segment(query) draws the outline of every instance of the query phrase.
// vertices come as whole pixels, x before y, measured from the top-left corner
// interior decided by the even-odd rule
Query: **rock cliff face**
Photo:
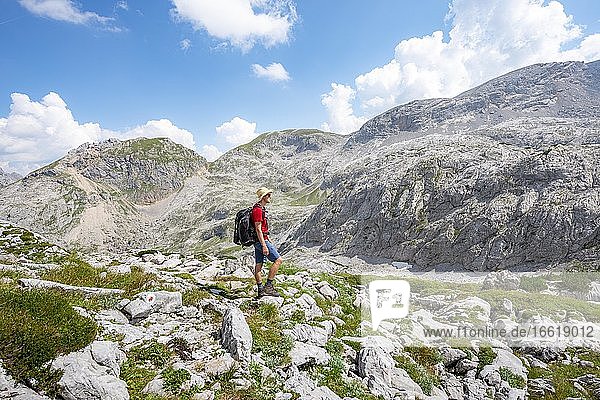
[[[334,191],[312,214],[296,233],[304,246],[319,245],[321,251],[354,256],[375,256],[430,267],[445,265],[480,270],[488,270],[529,265],[543,265],[558,261],[598,259],[600,247],[600,183],[598,179],[600,143],[584,145],[558,145],[544,149],[526,148],[500,143],[487,137],[459,135],[453,136],[431,135],[389,146],[370,157],[362,158],[343,172],[335,175],[326,182]]]
[[[319,246],[321,251],[350,255],[377,256],[427,267],[447,266],[480,270],[539,265],[570,260],[598,260],[600,245],[600,186],[598,181],[600,141],[600,62],[588,63],[557,63],[531,66],[499,78],[451,99],[417,101],[393,109],[368,122],[348,140],[343,152],[359,155],[354,163],[331,176],[323,185],[332,189],[332,193],[299,228],[294,237],[304,246]]]

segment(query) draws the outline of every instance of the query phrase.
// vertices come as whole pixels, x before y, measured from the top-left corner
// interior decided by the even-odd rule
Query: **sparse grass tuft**
[[[520,281],[519,288],[527,292],[538,293],[544,290],[548,289],[547,282],[543,277],[535,276],[531,277],[523,276]]]
[[[108,272],[104,269],[100,268],[95,268],[86,262],[80,259],[75,253],[71,253],[69,256],[61,260],[61,267],[44,272],[41,276],[42,279],[53,281],[75,286],[82,286],[108,288],[121,289],[125,291],[127,296],[132,296],[142,291],[150,289],[152,284],[158,280],[154,274],[146,273],[139,267],[135,266],[131,268],[131,273],[127,274],[119,274]]]
[[[524,389],[526,386],[526,380],[521,376],[516,374],[510,369],[506,367],[500,367],[498,372],[499,372],[501,378],[508,383],[510,387],[518,389]]]
[[[190,306],[198,306],[201,300],[212,297],[208,291],[195,288],[186,290],[186,291],[182,293],[182,299],[183,305]]]
[[[394,357],[396,365],[406,371],[412,380],[420,386],[424,394],[431,395],[434,386],[439,386],[440,380],[437,373],[418,363],[406,354],[402,354]]]
[[[253,337],[253,352],[262,352],[263,358],[267,367],[272,368],[279,366],[285,365],[289,363],[289,353],[293,346],[293,340],[282,333],[282,323],[279,315],[279,311],[276,305],[267,303],[262,303],[258,308],[248,309],[249,314],[247,320],[249,326]]]

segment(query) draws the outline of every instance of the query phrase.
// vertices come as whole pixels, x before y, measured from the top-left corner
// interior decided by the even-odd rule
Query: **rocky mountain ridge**
[[[466,133],[478,128],[493,126],[505,121],[523,117],[531,118],[540,117],[573,118],[597,118],[600,112],[600,61],[590,63],[572,62],[537,64],[514,71],[490,81],[450,99],[439,99],[419,100],[395,107],[368,121],[353,135],[346,146],[350,146],[356,143],[365,143],[373,139],[381,140],[400,135],[409,138],[429,133]]]
[[[210,163],[167,141],[110,142],[86,147],[0,191],[0,216],[65,243],[75,243],[87,249],[157,248],[190,253],[211,249],[222,254],[238,254],[241,249],[231,244],[234,212],[253,203],[256,186],[270,186],[276,190],[271,210],[271,227],[284,252],[298,246],[314,252],[385,258],[427,268],[444,267],[482,270],[529,267],[576,261],[597,261],[599,235],[598,166],[599,127],[599,62],[536,64],[498,78],[451,99],[435,99],[412,102],[395,108],[367,122],[359,131],[349,137],[313,130],[290,130],[267,133]]]

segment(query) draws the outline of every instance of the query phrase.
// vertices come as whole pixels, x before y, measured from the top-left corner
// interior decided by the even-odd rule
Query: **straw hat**
[[[273,192],[274,191],[265,187],[262,187],[258,189],[256,193],[259,199],[262,199],[264,196]]]

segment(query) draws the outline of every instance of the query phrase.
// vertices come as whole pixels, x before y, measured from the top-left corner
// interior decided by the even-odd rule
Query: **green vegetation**
[[[206,299],[212,297],[208,291],[197,288],[192,288],[182,293],[182,301],[183,305],[188,306],[198,306],[201,300]]]
[[[166,391],[174,395],[180,395],[182,384],[189,380],[191,376],[187,370],[183,369],[174,369],[171,365],[162,371],[161,375],[164,381],[163,387],[164,387]]]
[[[293,342],[291,338],[282,333],[282,323],[277,306],[269,303],[262,303],[257,307],[249,308],[248,311],[247,321],[251,331],[253,339],[253,352],[262,352],[262,356],[267,367],[272,368],[290,363],[289,353],[293,346]]]
[[[92,342],[98,330],[95,322],[78,314],[69,302],[69,298],[58,292],[33,290],[23,291],[13,288],[0,287],[0,358],[8,372],[17,380],[23,382],[37,382],[35,386],[51,394],[55,392],[60,375],[48,368],[47,363],[60,355],[79,350]]]
[[[520,389],[524,389],[526,386],[526,380],[521,376],[514,373],[510,368],[504,367],[500,367],[498,372],[499,372],[501,378],[508,383],[510,387]]]
[[[479,348],[477,356],[479,361],[478,364],[478,372],[482,370],[486,365],[492,364],[498,354],[491,347],[487,346],[483,346]]]
[[[152,160],[164,163],[170,162],[185,161],[193,159],[195,155],[192,151],[174,144],[172,146],[165,138],[139,138],[123,142],[120,146],[116,146],[107,150],[107,155],[119,157],[128,156],[133,156],[139,159],[148,160]]]
[[[431,395],[434,386],[439,386],[440,382],[439,376],[432,367],[432,365],[425,366],[415,361],[412,357],[407,354],[402,354],[394,357],[397,367],[401,368],[406,371],[412,380],[420,386],[424,394]],[[433,353],[427,352],[427,355],[424,359],[430,362],[429,356]],[[413,351],[417,354],[422,354],[418,352],[413,347]]]
[[[170,359],[172,354],[166,345],[157,342],[153,340],[145,342],[132,348],[127,354],[127,359],[121,367],[121,371],[120,378],[126,382],[129,393],[132,400],[146,400],[145,395],[141,394],[142,389],[157,375],[157,369],[165,365]]]
[[[178,273],[173,275],[176,277],[178,277],[187,280],[191,282],[196,282],[196,279],[189,273]]]
[[[594,366],[583,366],[577,363],[564,364],[560,361],[552,362],[548,364],[548,369],[537,367],[533,367],[528,370],[528,379],[543,378],[549,379],[555,389],[555,393],[549,393],[543,398],[530,396],[531,399],[557,400],[568,398],[588,398],[589,394],[580,391],[578,387],[574,385],[573,379],[589,374],[596,376],[600,376],[600,353],[590,350],[582,348],[566,350],[571,356],[576,355],[582,360],[592,362]]]
[[[133,266],[130,274],[120,274],[109,272],[103,268],[95,268],[78,257],[75,253],[71,253],[70,255],[62,259],[60,268],[53,269],[45,272],[41,275],[42,279],[53,281],[75,286],[82,286],[108,288],[121,289],[125,291],[128,296],[150,289],[152,285],[157,279],[156,275],[146,273],[139,267]]]
[[[342,312],[339,316],[345,323],[336,330],[336,337],[349,336],[360,336],[360,324],[363,318],[369,318],[369,315],[362,315],[360,308],[354,306],[354,301],[356,296],[354,286],[360,284],[360,277],[348,274],[340,274],[336,275],[330,274],[320,274],[317,278],[328,283],[336,289],[339,295],[335,301],[325,300],[326,299],[318,300],[321,296],[314,293],[312,295],[316,299],[318,304],[325,312],[330,313],[332,305],[337,305],[342,308]]]
[[[318,187],[313,190],[297,198],[290,202],[290,206],[298,206],[317,205],[327,198],[327,192],[320,190]]]
[[[282,263],[278,271],[278,274],[289,275],[294,275],[299,272],[303,270],[302,268],[291,262],[285,261],[287,262]]]
[[[322,366],[320,365],[310,367],[309,373],[318,386],[326,386],[341,397],[353,397],[362,400],[377,400],[377,397],[373,396],[365,386],[360,381],[352,379],[348,377],[343,356],[343,345],[339,340],[333,339],[326,344],[326,348],[331,358],[327,365]]]
[[[538,293],[544,290],[548,289],[547,281],[543,277],[537,276],[527,277],[529,276],[523,276],[520,281],[519,288],[528,292],[534,293]]]
[[[249,377],[252,385],[246,389],[236,388],[232,381],[234,375],[237,371],[233,368],[226,372],[220,375],[217,379],[220,385],[220,389],[215,394],[215,400],[270,400],[274,399],[277,393],[283,391],[283,385],[272,375],[263,378],[263,371],[261,365],[254,362],[249,363]]]
[[[33,262],[40,263],[48,263],[53,262],[54,255],[48,255],[47,250],[55,246],[47,242],[40,239],[28,230],[10,225],[5,225],[0,227],[2,230],[2,235],[0,235],[0,249],[4,252],[11,254],[17,257],[25,257]],[[14,238],[9,241],[9,237]]]
[[[556,278],[560,279],[558,286],[562,289],[567,290],[571,292],[587,294],[590,289],[591,282],[595,280],[600,282],[600,274],[597,272],[566,272],[561,274]]]

